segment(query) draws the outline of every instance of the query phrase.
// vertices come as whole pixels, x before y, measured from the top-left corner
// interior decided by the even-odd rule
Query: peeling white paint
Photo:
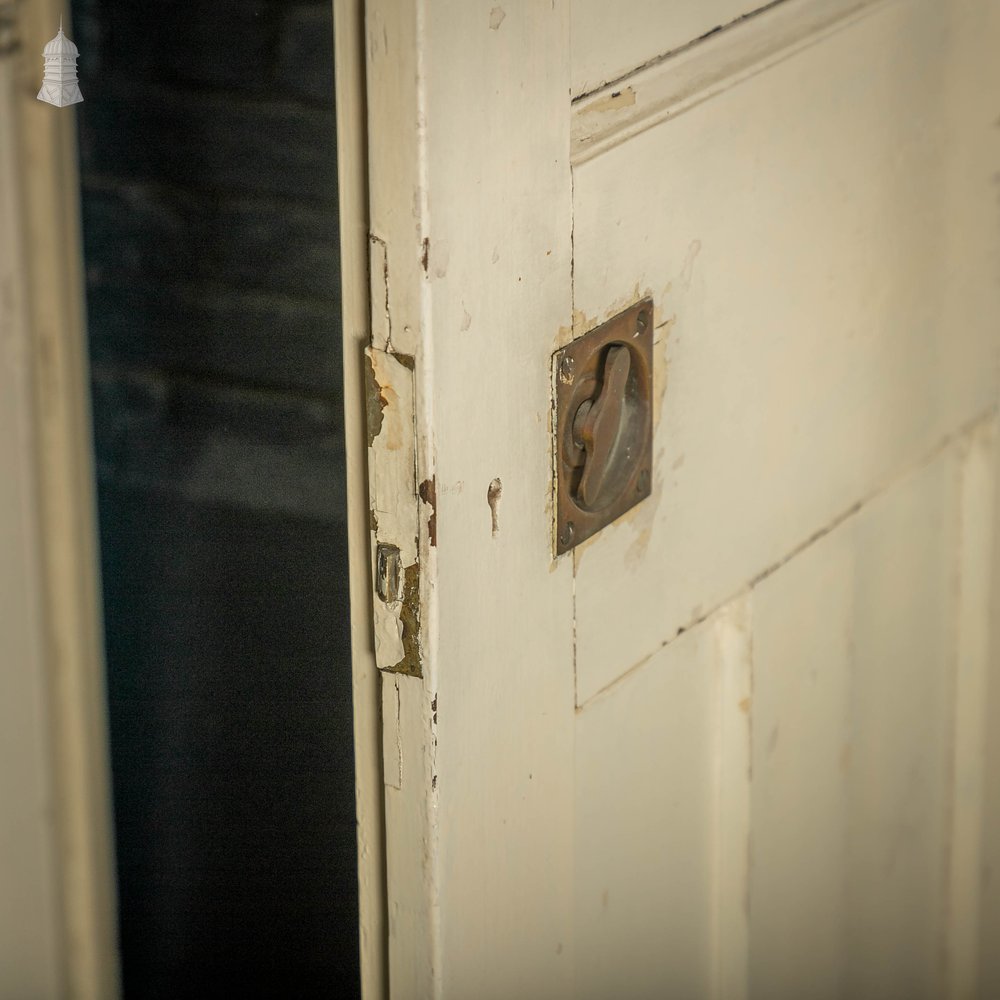
[[[373,384],[369,385],[369,418],[374,423],[369,429],[369,494],[373,517],[371,553],[374,567],[379,543],[398,547],[400,581],[418,562],[419,503],[415,487],[414,376],[411,360],[369,347],[365,353],[371,364]],[[400,664],[406,653],[404,641],[404,600],[383,601],[376,592],[373,596],[374,640],[377,667],[390,670]]]

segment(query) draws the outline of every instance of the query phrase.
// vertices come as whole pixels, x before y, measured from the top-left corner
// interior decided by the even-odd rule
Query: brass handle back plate
[[[554,354],[557,428],[557,507],[556,554],[569,550],[624,513],[650,493],[652,436],[652,358],[653,300],[645,299]]]

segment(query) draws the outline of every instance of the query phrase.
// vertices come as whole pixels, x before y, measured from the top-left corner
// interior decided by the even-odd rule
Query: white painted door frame
[[[369,521],[363,364],[363,353],[370,341],[368,258],[369,233],[366,62],[364,34],[364,0],[334,0],[334,17],[339,206],[340,222],[345,443],[347,452],[347,511],[350,570],[359,905],[359,941],[362,990],[366,1000],[381,1000],[388,995],[388,955],[380,691],[380,680],[372,647],[368,526]]]

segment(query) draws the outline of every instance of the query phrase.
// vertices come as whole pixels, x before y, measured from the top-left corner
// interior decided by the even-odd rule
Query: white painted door
[[[367,0],[364,22],[351,18],[366,68],[370,324],[348,317],[348,375],[367,369],[367,434],[354,434],[356,470],[367,453],[371,543],[356,566],[356,617],[375,629],[357,648],[359,719],[373,718],[366,664],[377,663],[385,837],[386,924],[371,905],[364,930],[386,940],[392,997],[995,997],[998,993],[999,740],[986,721],[1000,699],[995,604],[1000,328],[1000,61],[1000,6],[990,0],[672,0],[498,0]],[[554,557],[553,352],[647,295],[655,300],[653,495],[569,554]],[[382,822],[362,786],[362,832]]]

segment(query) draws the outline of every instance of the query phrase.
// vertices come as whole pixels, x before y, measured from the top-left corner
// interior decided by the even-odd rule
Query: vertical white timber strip
[[[980,907],[978,984],[980,997],[1000,996],[1000,949],[993,944],[1000,938],[1000,725],[995,724],[1000,715],[1000,530],[995,529],[1000,523],[1000,447],[995,447],[993,458],[994,497],[991,594],[989,599],[990,619],[987,670],[986,714],[989,721],[985,736],[984,759],[984,793],[982,835],[982,856],[979,873]]]
[[[947,937],[948,996],[954,998],[971,998],[978,995],[980,876],[982,862],[983,808],[986,774],[986,704],[989,668],[990,592],[993,575],[993,559],[996,450],[996,429],[992,420],[973,431],[960,465],[957,631],[955,694],[953,782]]]
[[[752,598],[750,591],[721,610],[714,625],[718,689],[716,711],[716,763],[713,939],[711,981],[711,996],[717,1000],[740,1000],[748,995],[749,947],[749,867],[751,790],[752,631]]]
[[[87,357],[84,324],[75,116],[70,109],[55,109],[36,100],[40,51],[69,9],[60,0],[40,0],[17,6],[22,20],[21,51],[13,56],[17,78],[18,157],[28,296],[38,508],[49,726],[48,732],[55,799],[54,811],[67,995],[74,998],[108,998],[118,994],[117,943],[105,693]]]
[[[345,436],[347,460],[347,511],[350,584],[356,818],[358,861],[360,974],[364,1000],[385,1000],[388,992],[387,975],[384,822],[381,747],[379,727],[380,690],[369,625],[371,582],[366,460],[367,442],[363,349],[369,344],[368,221],[367,151],[366,142],[364,0],[338,0],[334,5],[334,23],[341,272],[341,303]]]
[[[431,998],[441,992],[436,968],[435,851],[431,812],[433,743],[432,683],[424,671],[430,592],[429,519],[423,516],[417,498],[418,466],[434,481],[424,444],[430,428],[416,426],[417,392],[428,374],[414,369],[426,364],[422,331],[426,294],[426,192],[423,185],[424,121],[419,110],[422,0],[369,0],[365,4],[365,41],[367,89],[371,346],[366,353],[371,545],[376,664],[402,673],[382,676],[383,731],[386,876],[388,993],[396,1000]],[[378,595],[392,579],[379,579],[379,543],[399,549],[398,588],[386,602]]]
[[[422,296],[422,211],[419,162],[423,127],[418,107],[420,81],[418,71],[420,42],[418,26],[420,0],[373,0],[365,5],[367,62],[368,144],[370,203],[372,319],[372,347],[414,356],[419,337]]]
[[[391,759],[386,760],[387,781],[385,793],[387,851],[389,982],[391,1000],[422,1000],[440,995],[439,968],[435,961],[436,938],[434,864],[435,842],[432,822],[433,750],[430,721],[432,714],[423,678],[382,672],[383,691],[393,692],[383,698],[383,705],[397,710],[396,720],[385,720],[387,735],[386,753],[396,760],[396,772],[392,774]]]
[[[21,218],[13,64],[9,56],[0,54],[0,470],[0,719],[0,883],[3,899],[0,909],[0,996],[57,996],[65,992],[55,830],[51,821],[53,790],[48,732],[51,725],[46,679],[36,471],[37,444],[32,410],[30,328],[26,301]],[[10,12],[0,7],[0,17]]]
[[[571,317],[571,188],[569,154],[569,17],[565,0],[437,0],[424,6],[424,53],[429,314],[425,336],[434,358],[417,379],[432,374],[438,509],[435,587],[438,614],[429,669],[437,698],[437,880],[440,915],[440,990],[447,999],[573,996],[573,760],[574,714],[572,569],[570,558],[551,561],[551,353]]]
[[[397,789],[401,788],[402,772],[402,755],[400,741],[400,700],[399,679],[389,672],[380,672],[381,690],[381,722],[382,744],[383,778],[385,785]]]
[[[941,275],[948,294],[948,317],[952,330],[984,329],[993,345],[994,400],[999,397],[1000,351],[997,334],[997,317],[1000,312],[1000,130],[1000,115],[1000,61],[996,56],[996,40],[1000,35],[1000,4],[975,0],[953,0],[948,6],[950,23],[946,41],[951,54],[948,82],[950,95],[949,174],[949,243],[943,259],[951,263],[949,274]],[[1000,579],[1000,487],[1000,451],[995,442],[992,471],[995,497],[993,511],[992,579],[989,609],[990,644],[986,661],[986,718],[982,834],[978,889],[980,898],[979,919],[978,996],[1000,997],[1000,875]],[[949,338],[937,375],[939,383],[946,386],[971,359]],[[949,989],[960,990],[958,954],[949,955]],[[967,537],[963,526],[963,547],[978,544],[974,535]],[[990,549],[987,539],[979,540],[984,558]],[[958,929],[950,929],[953,940]]]
[[[372,259],[385,264],[372,280],[386,302],[373,348],[414,358],[416,477],[425,506],[418,508],[421,677],[399,676],[400,789],[386,789],[390,986],[393,997],[570,996],[572,991],[573,629],[571,560],[551,561],[550,357],[560,332],[571,322],[568,11],[565,3],[527,0],[370,0],[366,7]],[[521,886],[546,886],[526,908]]]

